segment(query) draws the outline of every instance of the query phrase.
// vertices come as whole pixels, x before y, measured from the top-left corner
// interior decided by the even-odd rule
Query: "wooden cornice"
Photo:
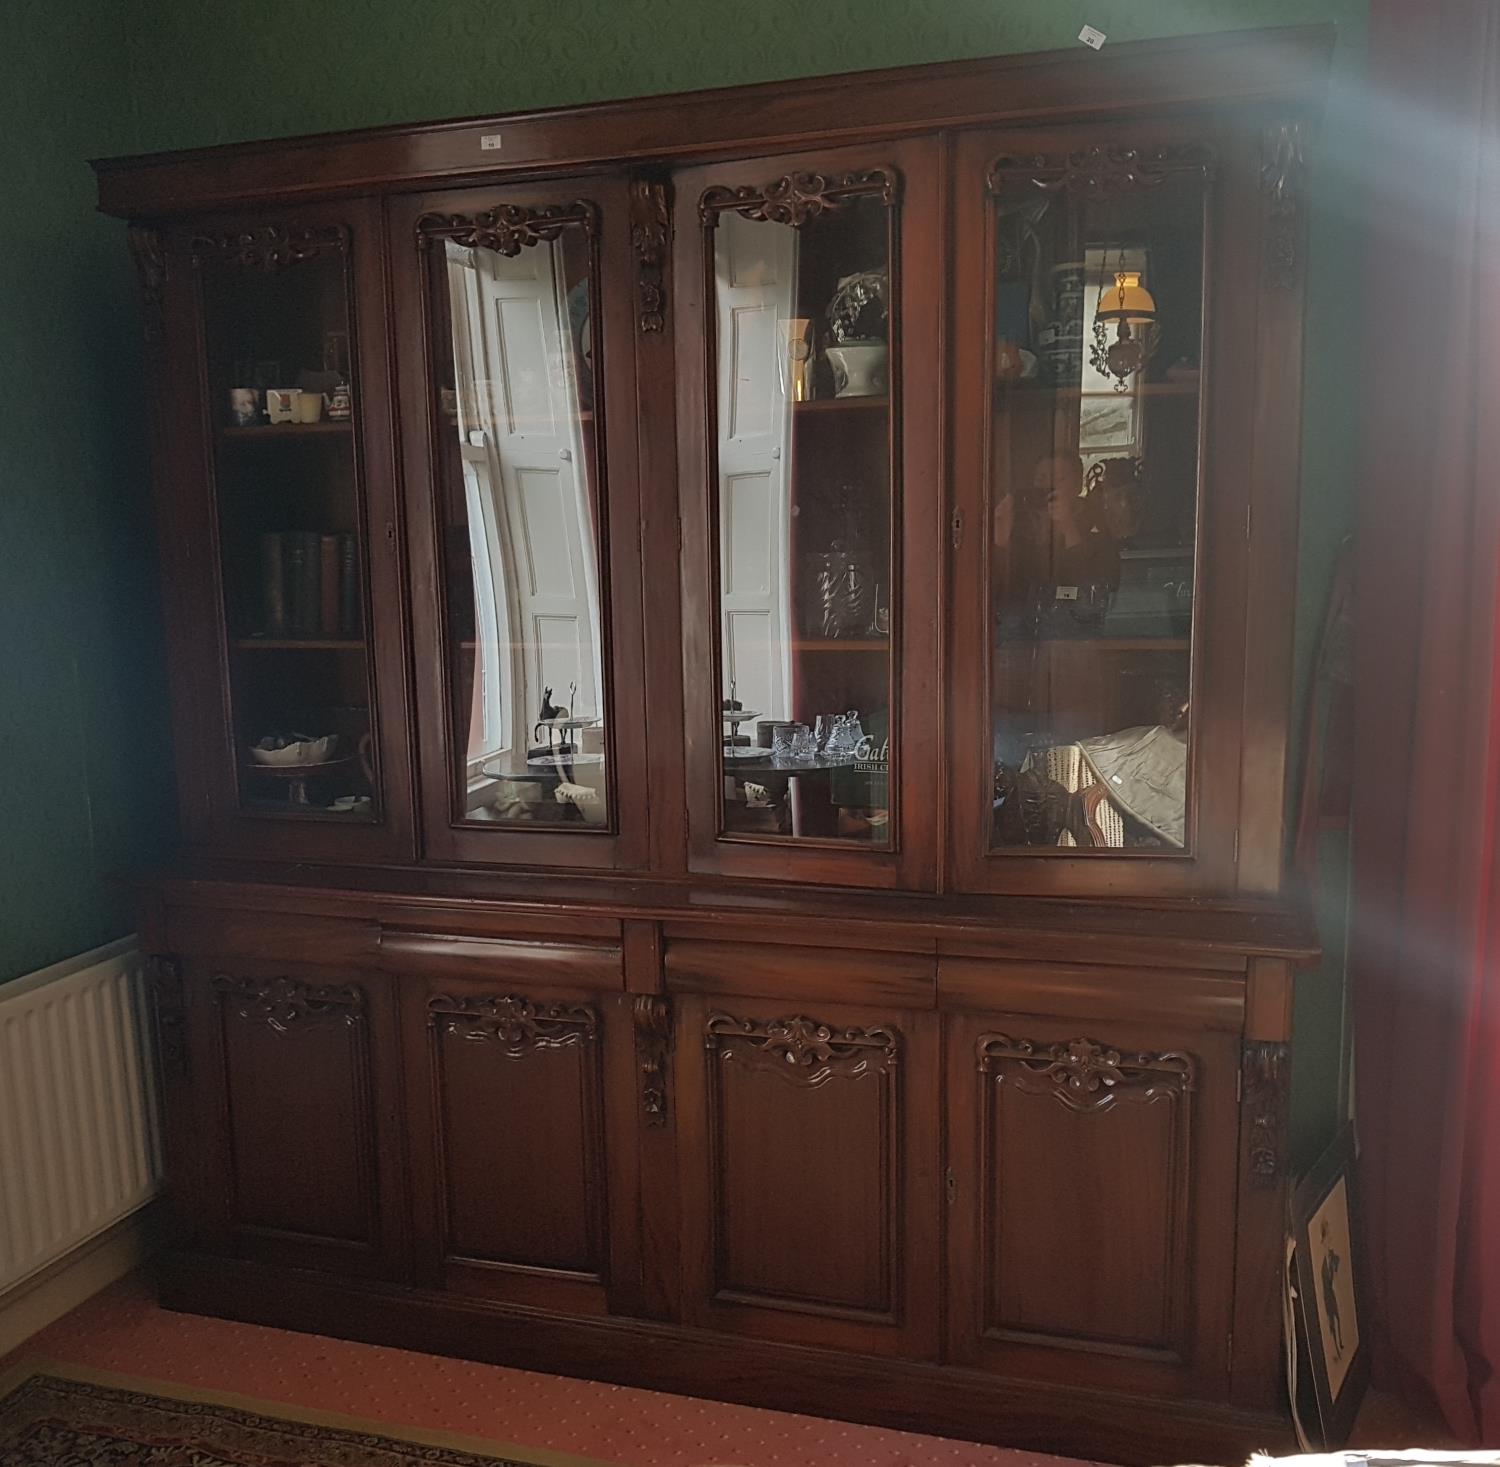
[[[1129,115],[1135,112],[1265,103],[1300,113],[1314,109],[1326,78],[1334,28],[1320,25],[1113,44],[1100,54],[1082,48],[890,69],[423,124],[95,160],[100,210],[124,218],[157,219],[185,213],[341,195],[414,190],[440,185],[588,170],[605,164],[793,149],[816,133],[823,145],[957,127]]]

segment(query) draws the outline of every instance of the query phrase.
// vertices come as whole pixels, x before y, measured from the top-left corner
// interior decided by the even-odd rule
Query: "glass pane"
[[[203,293],[233,727],[241,808],[305,818],[369,821],[377,817],[364,587],[364,519],[354,420],[359,395],[351,358],[349,265],[343,230],[272,230],[197,243]]]
[[[1202,172],[1184,168],[1154,186],[1079,193],[1040,191],[1028,177],[998,191],[995,208],[993,403],[990,472],[991,706],[994,769],[993,846],[1056,847],[1098,852],[1182,850],[1186,831],[1203,319],[1204,194]]]
[[[604,831],[612,827],[606,741],[606,696],[598,526],[600,522],[594,392],[595,340],[591,292],[592,243],[585,229],[564,228],[557,239],[519,247],[513,255],[451,239],[435,241],[431,253],[441,503],[443,514],[455,817],[470,822]]]
[[[892,698],[892,422],[889,246],[890,208],[877,196],[856,196],[798,226],[722,212],[713,231],[717,416],[718,626],[722,732],[722,827],[725,834],[843,841],[876,848],[892,846],[888,769]]]

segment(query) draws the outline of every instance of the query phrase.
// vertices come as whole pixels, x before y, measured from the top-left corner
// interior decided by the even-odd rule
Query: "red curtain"
[[[1457,1435],[1500,1446],[1500,857],[1500,627],[1495,596],[1500,555],[1500,4],[1493,0],[1371,0],[1367,146],[1371,176],[1362,295],[1366,333],[1360,365],[1366,397],[1358,523],[1355,775],[1353,821],[1354,911],[1350,964],[1354,998],[1358,1132],[1377,1380],[1437,1403]]]

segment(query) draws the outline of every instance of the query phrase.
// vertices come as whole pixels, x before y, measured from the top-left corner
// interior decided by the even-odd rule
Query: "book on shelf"
[[[341,609],[340,582],[341,552],[340,537],[335,534],[323,534],[320,538],[320,600],[319,633],[324,638],[337,638],[340,634],[340,613]]]
[[[358,538],[353,532],[281,531],[259,535],[260,596],[259,621],[263,637],[296,640],[357,640],[361,634]]]

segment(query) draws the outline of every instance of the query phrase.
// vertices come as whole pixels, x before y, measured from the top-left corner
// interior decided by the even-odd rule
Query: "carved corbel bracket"
[[[1263,134],[1260,185],[1264,206],[1263,247],[1263,276],[1268,287],[1285,290],[1294,287],[1300,271],[1299,244],[1301,225],[1300,216],[1306,169],[1301,121],[1290,121],[1268,127]]]
[[[655,1127],[666,1126],[668,1117],[668,1067],[672,1038],[672,1019],[670,1001],[662,996],[638,995],[633,999],[633,1019],[637,1057],[641,1079],[641,1101],[645,1124]]]
[[[1290,1050],[1284,1042],[1246,1041],[1242,1058],[1241,1106],[1242,1126],[1249,1128],[1248,1153],[1250,1186],[1260,1189],[1275,1187],[1285,1178],[1290,1085]]]
[[[168,272],[168,261],[161,232],[153,227],[132,224],[128,230],[128,240],[136,271],[142,310],[144,338],[149,354],[155,358],[160,352],[164,338],[164,303]]]
[[[665,275],[670,239],[670,203],[669,186],[664,180],[638,179],[631,186],[631,241],[635,257],[638,301],[638,329],[644,334],[662,333],[665,328],[666,298]]]
[[[189,1075],[189,1056],[186,1021],[186,998],[180,960],[173,954],[150,954],[145,959],[146,985],[152,1006],[157,1057],[163,1079],[184,1081]]]

